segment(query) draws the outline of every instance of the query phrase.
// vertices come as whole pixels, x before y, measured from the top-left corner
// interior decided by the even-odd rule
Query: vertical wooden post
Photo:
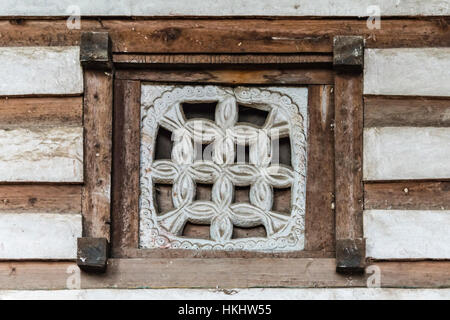
[[[337,271],[343,273],[359,273],[364,271],[365,257],[365,242],[363,238],[363,174],[362,170],[363,140],[363,78],[362,74],[363,66],[364,42],[363,37],[349,36],[335,36],[334,41],[334,56],[333,63],[336,71],[335,80],[335,181],[336,203],[336,249]]]
[[[78,252],[79,256],[87,252],[100,252],[104,255],[105,250],[93,250],[104,246],[110,242],[111,200],[112,123],[113,93],[113,72],[111,60],[110,41],[108,32],[87,32],[82,34],[80,53],[80,59],[84,69],[84,84],[85,88],[84,101],[84,154],[85,172],[82,202],[83,226],[83,237],[90,238],[90,241],[79,241]],[[102,267],[97,265],[99,260],[104,261],[106,268],[106,259],[92,256],[84,256],[79,260],[84,262],[79,264],[80,268],[87,271],[95,270],[104,271]],[[86,259],[92,259],[92,266]],[[92,250],[85,246],[91,246]]]

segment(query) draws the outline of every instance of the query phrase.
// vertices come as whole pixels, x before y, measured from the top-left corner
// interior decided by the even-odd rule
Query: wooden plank
[[[117,79],[126,79],[156,82],[166,82],[170,81],[184,83],[200,82],[204,83],[225,84],[269,84],[273,85],[280,84],[332,84],[334,80],[332,70],[322,69],[284,69],[278,68],[261,70],[257,69],[252,70],[249,66],[244,69],[215,69],[201,70],[197,69],[173,70],[117,70]]]
[[[78,1],[77,5],[83,16],[127,16],[154,17],[160,16],[164,17],[197,16],[208,17],[213,16],[293,16],[297,17],[310,16],[335,16],[344,17],[348,16],[365,17],[370,15],[369,7],[374,4],[381,7],[383,16],[401,16],[450,15],[450,8],[442,0],[429,0],[425,2],[413,0],[405,0],[400,3],[394,3],[388,0],[379,0],[375,2],[367,0],[361,0],[357,2],[349,0],[340,1],[328,0],[303,1],[300,6],[296,0],[286,0],[281,2],[273,0],[265,1],[263,6],[258,0],[250,0],[234,5],[225,0],[220,0],[206,4],[200,0],[195,0],[188,3],[178,3],[162,0],[153,0],[150,6],[146,0],[122,0],[114,5],[110,2],[105,0],[97,0],[96,2]],[[23,6],[17,6],[15,0],[4,0],[4,6],[0,11],[0,16],[69,16],[68,8],[74,3],[68,0],[56,0],[36,1],[25,9]]]
[[[0,129],[0,182],[56,182],[60,183],[64,182],[77,183],[83,182],[83,128],[79,127],[35,127],[26,129],[19,128],[15,129]]]
[[[60,126],[64,125],[71,126],[82,126],[82,119],[83,97],[53,97],[31,98],[13,98],[5,97],[0,99],[0,124],[2,127],[7,126],[33,126],[37,125],[42,126]]]
[[[334,121],[334,111],[333,86],[309,86],[308,94],[309,104],[308,110],[309,118],[308,147],[308,181],[306,189],[305,242],[305,250],[313,250],[334,251],[335,233],[334,200],[334,133],[333,129]]]
[[[450,234],[447,229],[450,224],[450,210],[436,210],[432,211],[410,210],[364,210],[364,235],[367,240],[367,246],[366,257],[377,259],[450,259]]]
[[[85,84],[86,90],[84,98],[85,158],[85,182],[83,190],[82,204],[83,220],[83,236],[105,238],[109,241],[110,237],[110,225],[111,173],[112,151],[112,121],[113,87],[113,74],[103,71],[85,70]]]
[[[81,236],[81,214],[63,214],[23,213],[19,214],[15,213],[2,213],[0,216],[0,259],[71,259],[76,258],[76,241],[77,237]]]
[[[418,19],[383,19],[383,28],[370,30],[365,19],[283,19],[279,20],[257,19],[219,19],[201,20],[197,19],[157,20],[112,20],[83,19],[80,30],[67,28],[67,19],[51,20],[23,20],[18,24],[12,24],[6,20],[0,21],[0,46],[68,46],[79,45],[81,32],[108,30],[112,40],[114,52],[143,53],[264,53],[332,52],[332,35],[363,35],[366,40],[366,47],[377,48],[402,47],[450,47],[450,39],[446,27],[450,22],[450,17],[428,18]]]
[[[393,209],[406,210],[450,210],[450,182],[426,182],[405,181],[401,182],[367,183],[364,186],[364,195],[365,209],[384,209],[389,210]]]
[[[334,270],[336,261],[332,259],[270,259],[263,261],[259,259],[209,259],[192,264],[192,259],[167,259],[163,260],[147,259],[109,259],[108,274],[104,275],[92,275],[81,273],[75,263],[69,262],[0,262],[0,290],[17,290],[93,288],[137,288],[198,287],[203,284],[205,288],[222,288],[231,287],[237,288],[270,286],[275,287],[366,287],[366,279],[358,276],[348,277],[336,274]],[[382,262],[378,261],[371,264],[378,267],[381,274],[381,286],[387,288],[450,288],[450,261]],[[201,272],[206,264],[206,273]],[[185,275],[181,282],[176,282]],[[235,265],[228,271],[227,267]]]
[[[128,248],[138,248],[139,213],[140,145],[140,114],[141,86],[139,81],[129,81],[115,80],[114,97],[114,146],[112,204],[112,251],[113,255],[119,255]]]
[[[450,48],[397,48],[395,49],[368,49],[365,51],[364,84],[364,94],[389,95],[424,96],[450,96]]]
[[[425,127],[450,127],[450,99],[445,98],[410,97],[392,96],[366,96],[364,99],[364,127],[398,127],[402,126]]]
[[[440,179],[445,179],[450,178],[450,128],[442,128],[426,127],[422,128],[406,127],[384,127],[380,128],[364,128],[364,177],[365,181],[386,180]]]
[[[313,285],[317,287],[344,287],[349,285],[349,278],[334,273],[335,259],[254,259],[231,258],[227,259],[113,259],[109,261],[106,273],[104,277],[85,275],[82,282],[86,288],[105,287],[115,286],[119,281],[121,286],[132,288],[140,287],[163,288],[171,287],[188,288],[228,288],[263,287],[309,286]],[[353,278],[353,285],[364,285],[364,276]]]
[[[362,85],[362,76],[350,74],[338,74],[335,79],[335,175],[336,183],[335,187],[336,193],[336,239],[353,239],[362,237],[363,186],[362,181],[363,112]]]
[[[0,95],[20,95],[53,94],[79,94],[83,92],[82,74],[79,59],[79,47],[0,47],[0,64],[2,67],[0,70],[0,77],[2,81],[0,84]]]
[[[77,185],[0,185],[0,212],[17,213],[77,213],[81,213],[81,186]]]
[[[178,64],[189,65],[193,64],[200,65],[207,64],[205,65],[221,64],[232,65],[247,64],[296,64],[319,63],[332,63],[332,56],[324,54],[252,54],[215,54],[211,55],[205,54],[114,54],[113,59],[113,63],[131,66],[135,66],[139,64],[151,65],[170,64]]]

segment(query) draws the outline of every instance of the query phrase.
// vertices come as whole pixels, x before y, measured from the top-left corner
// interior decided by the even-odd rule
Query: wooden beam
[[[82,121],[83,97],[52,97],[30,98],[22,98],[4,97],[0,99],[0,124],[2,127],[7,126],[60,126],[64,125],[69,126],[82,126]]]
[[[169,287],[194,288],[236,288],[259,287],[367,287],[367,276],[345,276],[334,273],[336,263],[335,259],[224,259],[109,259],[107,274],[82,274],[74,262],[0,262],[0,289],[5,290],[47,290],[83,288],[165,288]],[[381,273],[381,287],[412,288],[450,288],[450,261],[412,261],[410,262],[375,262],[369,263]]]
[[[0,185],[0,212],[19,213],[27,212],[32,213],[81,213],[81,185]]]
[[[327,64],[332,63],[332,56],[327,54],[239,54],[155,54],[113,54],[113,63],[127,66],[146,65],[176,64],[187,65],[212,65],[216,64],[235,65],[261,64],[265,65],[278,64],[299,64],[318,63]]]
[[[321,86],[309,86],[308,97],[309,101],[308,106],[309,123],[308,142],[308,182],[306,188],[306,203],[305,226],[306,234],[305,250],[335,251],[335,227],[334,196],[335,192],[334,167],[334,106],[333,87],[328,85]]]
[[[364,96],[364,127],[398,127],[402,126],[425,127],[450,127],[450,98],[415,97],[395,96]]]
[[[409,181],[404,181],[400,182],[391,182],[369,183],[364,183],[364,209],[409,210],[450,210],[450,182],[443,182],[439,181],[431,182]]]
[[[83,18],[80,30],[67,28],[67,19],[43,20],[23,20],[18,24],[13,24],[6,20],[0,21],[1,38],[0,36],[0,46],[63,46],[80,45],[80,32],[108,30],[113,43],[112,51],[118,53],[242,53],[267,53],[332,52],[333,48],[332,40],[334,35],[362,35],[366,40],[366,48],[418,47],[450,47],[450,40],[447,27],[450,23],[450,17],[424,17],[419,20],[415,19],[383,18],[381,29],[368,30],[365,19],[241,19],[212,19],[208,20],[196,19],[145,19],[141,20],[95,19]]]
[[[112,133],[113,85],[113,76],[112,71],[97,70],[105,67],[104,59],[101,55],[98,62],[99,66],[95,66],[95,58],[91,59],[89,63],[85,64],[84,81],[85,81],[84,114],[85,142],[84,140],[85,154],[85,182],[83,190],[82,206],[83,218],[83,236],[90,237],[110,239],[110,226],[111,218],[110,214],[111,198]]]
[[[224,69],[218,68],[205,70],[197,69],[157,70],[153,69],[149,70],[118,70],[116,74],[117,79],[124,79],[157,82],[173,82],[190,83],[195,82],[219,84],[234,84],[238,85],[251,84],[271,84],[269,85],[284,84],[297,85],[302,84],[306,85],[311,84],[333,84],[334,80],[333,75],[333,71],[329,69],[303,69],[281,68],[279,67],[270,69],[266,67],[263,69],[257,68],[253,68],[249,67],[238,69]]]
[[[112,252],[113,256],[122,254],[128,249],[138,249],[139,213],[139,193],[140,188],[139,184],[140,170],[140,111],[141,85],[139,81],[133,81],[115,80],[115,87],[114,112],[114,147],[112,201],[112,228],[113,232],[112,241]]]
[[[363,153],[363,80],[361,72],[363,59],[356,59],[351,68],[347,68],[347,60],[335,59],[335,66],[340,70],[335,77],[335,151],[336,233],[337,260],[337,270],[341,272],[361,272],[365,269],[361,257],[365,257],[363,235],[363,225],[362,221],[363,211],[362,157]],[[347,43],[349,38],[343,37],[338,37],[335,42],[336,47],[335,54],[340,55],[339,50],[349,50],[349,46],[337,44],[341,41]],[[350,42],[355,44],[355,50],[358,51],[361,45],[362,38],[357,38]]]

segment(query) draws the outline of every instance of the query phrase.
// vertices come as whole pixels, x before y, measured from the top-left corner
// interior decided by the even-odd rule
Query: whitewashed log
[[[0,50],[0,95],[21,95],[44,94],[79,94],[83,92],[83,82],[82,71],[79,59],[79,47],[2,47]]]
[[[385,127],[381,128],[364,128],[364,180],[392,180],[415,179],[445,179],[450,178],[450,128],[444,128],[422,127],[417,128],[409,127]]]
[[[81,237],[82,231],[82,221],[81,214],[39,214],[35,213],[19,214],[14,214],[0,213],[0,259],[72,259],[76,258],[77,243],[77,237]]]
[[[426,211],[404,210],[366,210],[364,213],[364,236],[366,239],[366,256],[371,258],[380,259],[450,259],[450,211]]]
[[[450,289],[404,289],[382,288],[298,288],[294,289],[282,288],[253,288],[251,289],[215,290],[203,289],[99,289],[77,290],[6,290],[0,291],[0,300],[123,300],[184,300],[188,297],[193,300],[450,300]],[[186,305],[180,303],[180,308]]]
[[[178,16],[369,16],[373,11],[367,8],[371,6],[379,6],[382,16],[401,16],[428,15],[435,16],[450,15],[450,7],[447,0],[404,0],[400,1],[384,0],[256,0],[195,0],[187,2],[178,0],[169,1],[165,0],[129,0],[113,1],[99,0],[95,1],[87,0],[72,1],[68,0],[40,0],[31,2],[24,0],[3,0],[0,9],[0,16],[64,16],[80,14],[84,16]]]
[[[398,48],[394,49],[365,49],[364,86],[364,94],[390,95],[436,96],[450,96],[450,48]]]
[[[62,127],[60,128],[39,128],[17,129],[0,129],[0,182],[83,182],[83,127]]]

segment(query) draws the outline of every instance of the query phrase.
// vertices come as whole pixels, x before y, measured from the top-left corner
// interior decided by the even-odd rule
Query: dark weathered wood
[[[428,126],[437,127],[450,127],[450,98],[444,98],[416,97],[382,96],[364,96],[364,127],[392,127],[407,126],[424,127]]]
[[[327,69],[295,69],[269,68],[259,69],[249,66],[244,69],[229,69],[231,68],[223,69],[218,68],[205,70],[197,69],[157,70],[118,70],[116,74],[117,79],[123,79],[138,80],[156,82],[175,82],[188,83],[197,82],[221,84],[289,84],[293,85],[306,84],[333,84],[334,80],[334,71]]]
[[[365,240],[361,238],[357,238],[355,239],[340,239],[336,240],[336,259],[337,263],[336,267],[336,271],[340,273],[347,274],[364,273],[365,263]]]
[[[19,213],[23,212],[38,213],[81,213],[81,186],[77,185],[0,185],[0,212],[15,212]]]
[[[336,263],[335,259],[172,259],[109,259],[106,274],[92,274],[80,273],[75,263],[71,262],[0,262],[0,290],[45,289],[59,289],[90,288],[139,288],[196,287],[217,288],[276,287],[367,287],[367,276],[348,276],[336,274],[334,270]],[[379,268],[382,287],[413,288],[450,288],[450,261],[421,261],[419,262],[376,262],[371,265]]]
[[[102,273],[106,271],[108,256],[109,246],[108,241],[104,238],[98,238],[84,237],[77,239],[77,263],[78,267],[84,271],[89,272],[97,272]]]
[[[80,30],[66,28],[66,19],[45,20],[41,21],[30,19],[22,20],[20,24],[13,24],[6,20],[0,21],[0,46],[56,46],[79,45],[81,31],[108,31],[112,40],[114,52],[165,53],[251,53],[259,52],[284,53],[311,52],[332,52],[332,40],[334,35],[360,35],[366,38],[366,47],[388,48],[393,47],[450,47],[450,38],[448,34],[449,17],[427,17],[420,20],[414,19],[383,18],[382,28],[372,30],[367,28],[365,19],[225,19],[180,19],[128,20],[106,19],[102,20],[83,18]]]
[[[392,209],[409,210],[450,210],[450,182],[425,182],[406,181],[402,182],[391,182],[369,183],[364,184],[364,209],[381,209],[388,210]]]
[[[112,246],[113,254],[118,254],[128,248],[138,248],[139,210],[139,205],[140,145],[140,81],[127,81],[115,80],[114,118],[114,135],[113,184],[112,199],[113,203],[112,210]]]
[[[83,224],[83,235],[89,237],[106,238],[109,242],[110,236],[110,224],[111,172],[112,142],[112,129],[113,75],[107,72],[94,70],[86,70],[84,74],[85,85],[84,110],[84,156],[85,162],[83,197],[82,202]]]
[[[356,71],[360,71],[363,69],[364,57],[364,38],[360,36],[335,36],[333,39],[333,65],[335,69],[339,70]]]
[[[363,185],[362,181],[363,177],[362,172],[363,136],[363,86],[361,74],[352,74],[338,73],[335,78],[335,172],[336,212],[336,241],[345,240],[357,240],[363,237]],[[338,261],[338,266],[343,265],[343,262]],[[366,256],[362,251],[359,255]],[[342,271],[342,267],[338,270]]]
[[[325,86],[309,86],[308,96],[309,100],[308,106],[309,120],[308,145],[308,179],[306,189],[306,206],[305,225],[306,239],[305,250],[334,251],[335,234],[334,191],[334,132],[333,128],[334,122],[334,111],[333,86]]]
[[[83,97],[55,97],[25,98],[2,97],[0,100],[0,125],[5,126],[44,126],[48,125],[57,126],[82,126],[82,115]]]
[[[158,54],[113,54],[113,63],[123,65],[134,66],[139,64],[152,65],[166,64],[197,65],[203,65],[224,64],[228,65],[245,64],[262,64],[266,65],[271,64],[297,64],[320,63],[332,63],[332,56],[328,54],[241,54]]]
[[[111,43],[110,38],[108,32],[95,32],[91,31],[89,32],[84,32],[81,34],[80,55],[80,61],[82,65],[86,68],[103,69],[110,70],[112,65],[111,60]]]

